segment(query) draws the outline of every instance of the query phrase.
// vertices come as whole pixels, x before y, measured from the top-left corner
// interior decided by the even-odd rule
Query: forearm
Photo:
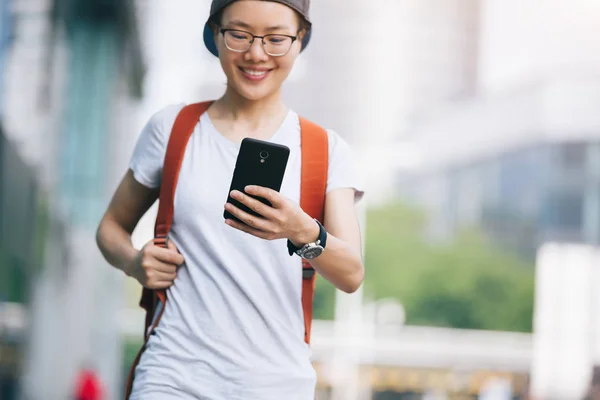
[[[343,241],[330,234],[327,237],[327,244],[323,253],[318,257],[309,261],[311,265],[317,272],[339,289],[347,293],[353,293],[359,288],[363,281],[364,275],[364,269],[361,255],[350,246]]]
[[[138,252],[134,247],[131,240],[131,234],[121,227],[115,221],[108,219],[103,219],[96,233],[96,240],[99,248],[102,254],[109,264],[129,275],[127,267],[136,256]]]

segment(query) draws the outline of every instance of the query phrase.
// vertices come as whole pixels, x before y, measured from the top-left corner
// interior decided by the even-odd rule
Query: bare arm
[[[144,214],[156,200],[158,196],[158,190],[150,189],[136,181],[131,170],[128,170],[115,192],[107,210],[104,215],[97,230],[96,239],[99,248],[104,257],[110,264],[136,279],[145,286],[155,288],[167,288],[175,277],[175,266],[180,264],[184,261],[171,243],[170,249],[163,249],[155,246],[150,242],[146,244],[142,250],[135,249],[131,240],[131,235],[137,224]]]
[[[158,191],[147,188],[136,181],[131,170],[128,170],[115,192],[111,201],[99,225],[96,236],[98,246],[103,255],[111,265],[126,272],[125,268],[137,254],[137,250],[132,246],[131,235],[140,219],[156,200],[158,196]]]
[[[349,293],[356,291],[363,282],[364,270],[361,253],[360,229],[354,203],[355,191],[350,188],[332,190],[326,196],[324,226],[328,232],[326,249],[320,256],[309,261],[315,270],[339,289]],[[268,206],[239,191],[233,191],[232,196],[252,209],[264,218],[255,217],[228,203],[225,208],[245,223],[229,220],[225,222],[235,228],[258,237],[270,240],[281,238],[287,238],[297,246],[316,241],[319,235],[319,225],[297,205],[271,189],[252,186],[248,186],[245,190],[248,194],[255,195],[269,200],[273,207]]]
[[[328,233],[326,249],[319,257],[309,261],[316,271],[340,290],[349,293],[356,291],[363,282],[364,270],[362,258],[360,229],[355,209],[354,198],[355,194],[353,189],[337,189],[327,194],[325,205],[325,215],[324,226]],[[318,236],[318,226],[307,236],[313,239]],[[305,243],[310,240],[305,239],[298,242]]]

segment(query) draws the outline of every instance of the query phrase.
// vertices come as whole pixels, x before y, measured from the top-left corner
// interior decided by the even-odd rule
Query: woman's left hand
[[[230,203],[225,204],[225,209],[243,222],[242,223],[229,219],[225,221],[228,225],[257,237],[269,240],[284,238],[288,239],[297,246],[315,241],[319,234],[319,225],[296,204],[282,195],[278,192],[268,188],[256,186],[247,186],[245,190],[247,194],[237,191],[232,191],[231,196],[257,213],[262,217],[252,215],[236,207]],[[267,205],[249,196],[250,195],[266,199],[272,206]]]

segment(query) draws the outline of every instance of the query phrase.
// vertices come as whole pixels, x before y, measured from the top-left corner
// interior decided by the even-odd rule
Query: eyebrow
[[[229,21],[228,25],[234,25],[241,28],[247,29],[251,29],[252,27],[248,24],[240,20],[231,20],[233,21]],[[276,25],[268,28],[265,30],[269,32],[277,30],[283,30],[290,29],[290,27],[286,25]]]

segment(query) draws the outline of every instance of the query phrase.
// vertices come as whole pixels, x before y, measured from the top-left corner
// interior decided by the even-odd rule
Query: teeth
[[[243,69],[244,72],[250,75],[255,76],[261,76],[265,75],[267,71],[263,70],[264,71],[259,71],[253,70]]]

